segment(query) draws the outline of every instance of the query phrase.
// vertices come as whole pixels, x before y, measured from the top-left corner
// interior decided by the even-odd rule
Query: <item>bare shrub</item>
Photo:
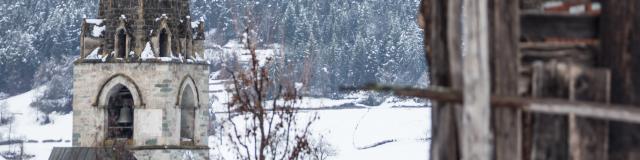
[[[229,132],[223,135],[231,142],[232,151],[236,155],[235,159],[252,160],[279,159],[312,159],[314,153],[325,150],[314,148],[318,145],[313,144],[312,135],[310,127],[318,117],[316,114],[305,120],[298,116],[298,108],[294,105],[301,99],[293,83],[280,76],[277,81],[270,77],[275,76],[269,69],[271,58],[266,59],[264,63],[260,63],[256,51],[256,46],[251,37],[246,35],[246,46],[251,57],[248,67],[233,67],[237,70],[228,70],[232,78],[234,84],[230,87],[232,91],[232,97],[227,107],[227,113],[221,129]],[[246,33],[250,33],[250,29],[246,29]]]

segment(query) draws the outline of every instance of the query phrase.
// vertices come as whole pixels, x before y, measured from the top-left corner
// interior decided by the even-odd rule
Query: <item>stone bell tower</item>
[[[81,57],[74,63],[73,128],[73,148],[111,148],[121,146],[138,159],[208,159],[209,98],[207,93],[209,72],[207,62],[203,60],[204,24],[201,20],[192,21],[189,15],[189,0],[100,0],[98,19],[84,19],[81,36]]]

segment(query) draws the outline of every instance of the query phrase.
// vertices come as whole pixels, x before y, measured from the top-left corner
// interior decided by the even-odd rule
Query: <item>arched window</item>
[[[181,112],[181,125],[180,134],[181,142],[193,142],[194,137],[195,117],[196,105],[195,96],[192,88],[190,85],[186,85],[186,86],[183,90],[180,104]]]
[[[124,29],[118,31],[117,38],[118,42],[117,43],[117,58],[123,58],[126,56],[126,52],[127,36],[124,30]]]
[[[169,43],[169,39],[168,34],[166,30],[167,29],[162,29],[159,35],[159,56],[162,57],[169,57],[168,53]]]
[[[117,85],[109,91],[107,109],[107,138],[117,140],[127,140],[133,138],[133,117],[134,119],[133,97],[129,89],[122,85]]]

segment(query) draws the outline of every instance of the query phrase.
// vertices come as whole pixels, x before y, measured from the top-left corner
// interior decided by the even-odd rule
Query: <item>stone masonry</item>
[[[208,141],[207,131],[209,125],[208,104],[209,100],[208,93],[208,65],[202,64],[156,63],[76,63],[74,70],[74,86],[73,107],[74,111],[73,140],[73,147],[100,147],[105,145],[106,105],[105,98],[113,84],[120,84],[130,89],[134,98],[134,133],[131,146],[134,150],[134,155],[163,156],[176,156],[182,154],[183,149],[194,149],[189,152],[200,152],[208,157],[207,145]],[[186,146],[180,144],[180,114],[179,103],[181,88],[186,85],[194,85],[197,101],[195,124],[194,144]],[[173,154],[166,155],[160,154],[146,154],[157,151],[167,153],[172,149],[180,149]],[[169,148],[166,150],[157,148]],[[156,157],[155,159],[166,159]]]
[[[127,54],[124,58],[128,59],[135,58],[139,58],[146,47],[148,43],[157,58],[162,56],[158,54],[161,47],[167,47],[170,53],[169,57],[189,57],[204,56],[202,45],[204,41],[204,23],[200,20],[192,21],[189,10],[189,0],[99,0],[99,6],[98,19],[86,19],[83,24],[82,37],[88,38],[81,38],[81,56],[85,57],[96,48],[100,47],[99,55],[109,55],[118,51],[118,35],[120,31],[125,31],[126,35],[125,52]],[[166,46],[160,46],[158,39],[161,30],[166,30],[169,39]],[[101,23],[92,23],[97,20]],[[136,56],[128,55],[135,54]],[[98,32],[94,34],[90,33]]]

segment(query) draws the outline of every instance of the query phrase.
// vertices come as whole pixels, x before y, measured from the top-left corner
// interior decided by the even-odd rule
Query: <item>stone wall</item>
[[[134,97],[134,125],[133,146],[149,146],[180,145],[180,114],[179,99],[181,87],[192,79],[196,94],[198,107],[196,111],[194,139],[195,146],[207,146],[208,140],[207,130],[210,122],[208,112],[209,107],[208,86],[208,65],[202,64],[167,63],[76,63],[74,69],[74,86],[73,107],[74,111],[73,140],[73,147],[94,147],[103,145],[106,131],[106,113],[107,93],[115,84],[123,85],[129,89]]]
[[[186,27],[184,23],[191,23],[186,17],[190,15],[189,6],[189,0],[107,0],[100,0],[99,18],[105,20],[106,29],[104,33],[105,38],[103,43],[105,47],[104,53],[111,53],[114,49],[115,36],[118,30],[122,28],[120,20],[122,16],[126,17],[126,24],[124,27],[130,35],[132,40],[129,46],[131,51],[139,53],[144,49],[146,42],[148,42],[152,31],[158,31],[160,23],[157,19],[165,15],[167,16],[168,29],[173,33],[183,33],[191,28]],[[186,37],[186,34],[173,34],[174,39]]]
[[[209,154],[208,150],[186,150],[164,149],[160,149],[158,150],[145,150],[133,151],[134,155],[137,159],[146,160],[181,160],[200,160],[209,159]]]

